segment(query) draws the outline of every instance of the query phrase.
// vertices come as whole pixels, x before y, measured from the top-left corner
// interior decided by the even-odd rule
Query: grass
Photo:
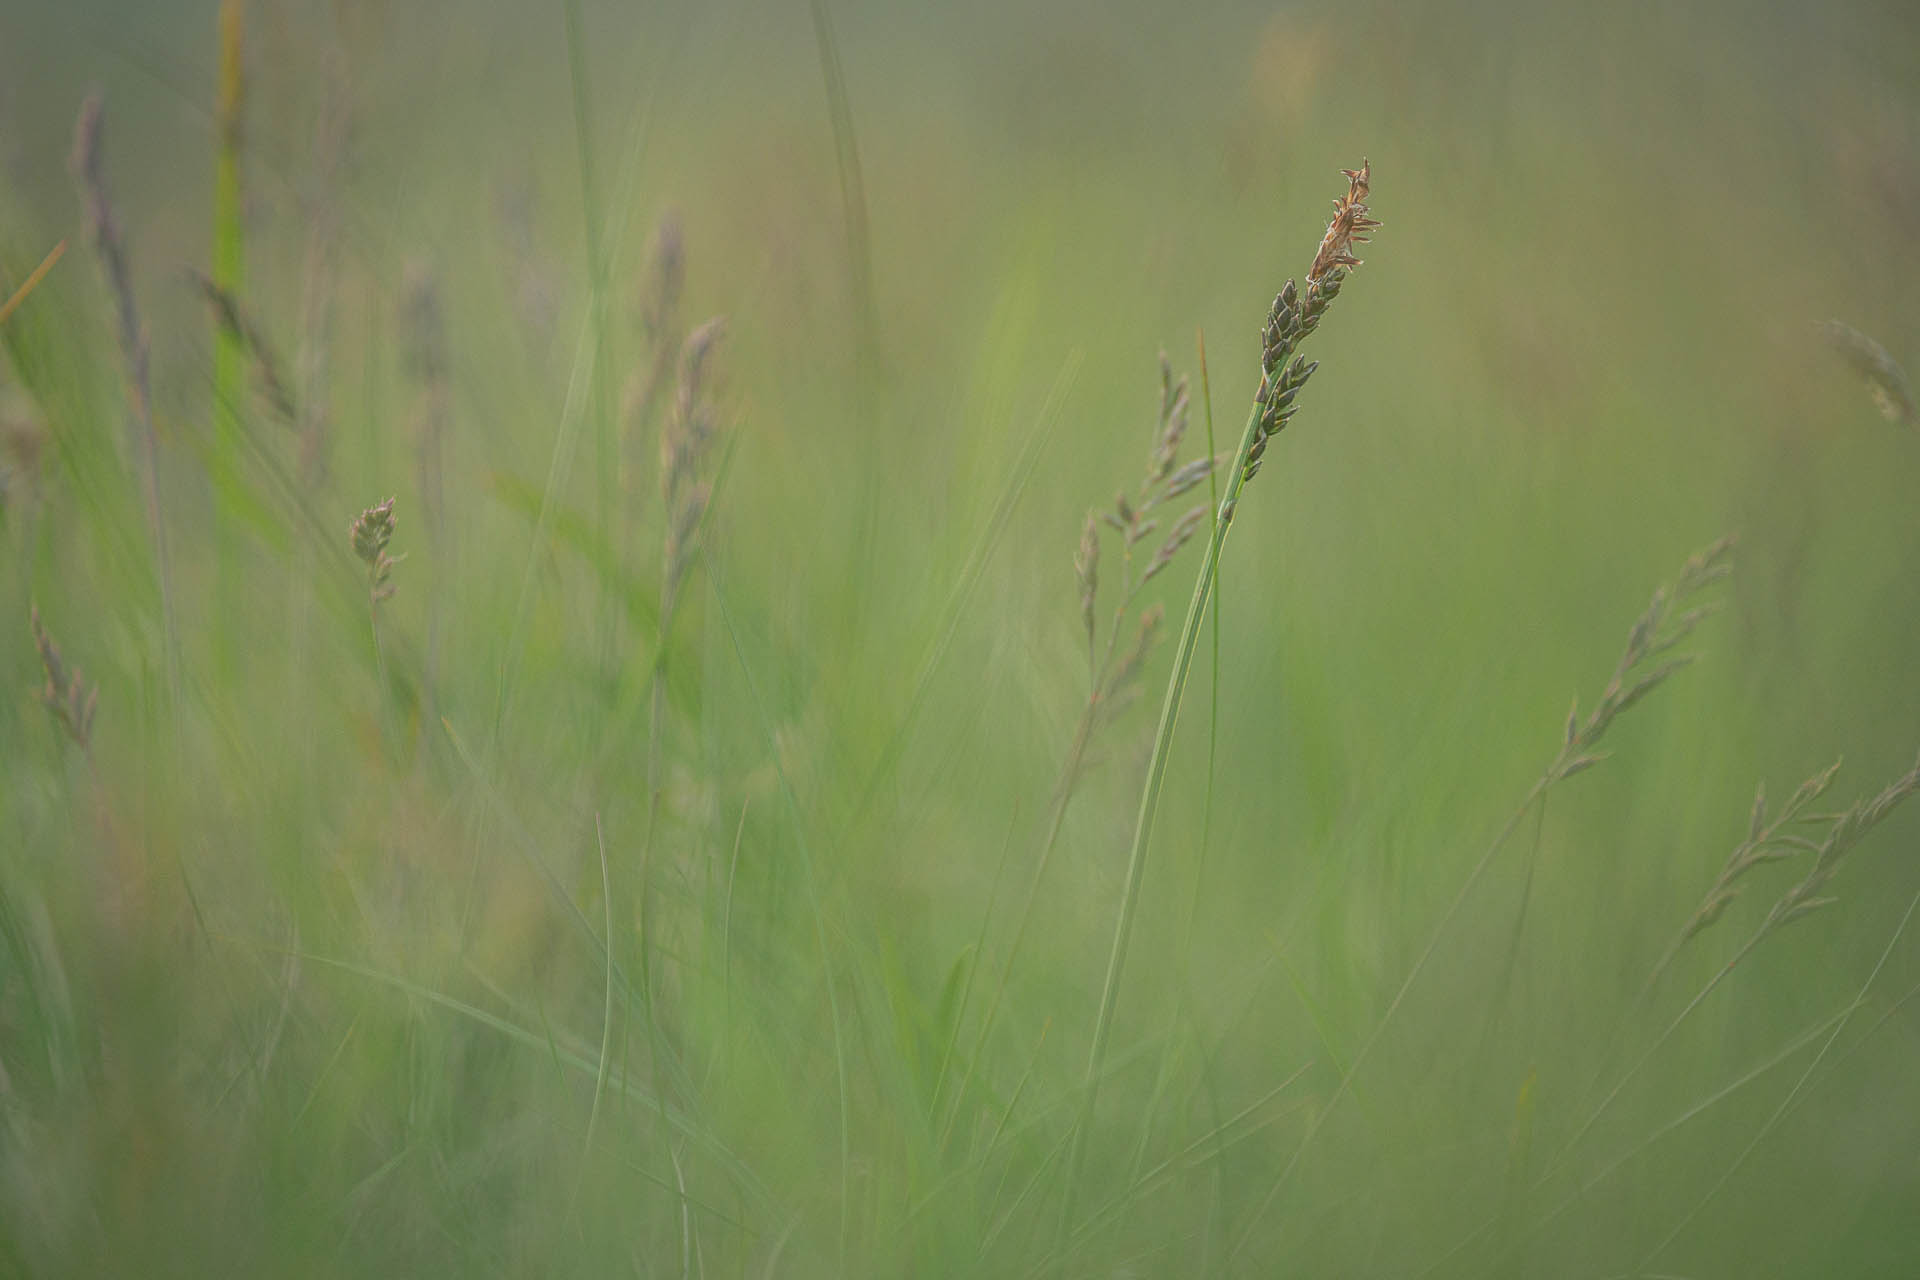
[[[808,7],[647,11],[570,0],[477,10],[225,4],[221,26],[105,7],[19,15],[0,55],[0,549],[0,1025],[0,1273],[1333,1276],[1900,1274],[1914,1270],[1914,788],[1912,429],[1911,20],[1890,11],[1550,15],[1317,5],[1276,15]],[[1214,400],[1252,405],[1241,436],[1213,439]],[[69,179],[67,127],[97,84]]]

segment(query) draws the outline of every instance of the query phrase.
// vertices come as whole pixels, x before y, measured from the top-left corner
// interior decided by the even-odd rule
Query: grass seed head
[[[692,330],[681,347],[674,397],[660,436],[661,487],[666,513],[666,530],[663,542],[663,612],[670,612],[691,561],[693,540],[710,499],[711,486],[706,476],[706,465],[719,431],[719,417],[714,402],[713,358],[725,330],[725,319],[717,316]]]
[[[1166,568],[1199,528],[1209,513],[1210,504],[1203,502],[1189,509],[1175,524],[1168,537],[1156,552],[1143,575],[1143,582],[1151,579]]]
[[[1250,481],[1257,472],[1269,438],[1285,428],[1296,410],[1296,397],[1317,366],[1296,354],[1296,349],[1317,327],[1341,289],[1347,272],[1362,263],[1353,251],[1355,245],[1364,244],[1381,224],[1370,216],[1367,201],[1370,191],[1370,164],[1364,160],[1360,169],[1340,171],[1349,181],[1348,192],[1333,203],[1335,211],[1307,273],[1304,293],[1294,280],[1288,280],[1274,300],[1260,335],[1262,378],[1255,397],[1259,412],[1258,433],[1244,464],[1242,481]]]
[[[1912,386],[1904,371],[1882,345],[1867,335],[1837,320],[1827,320],[1816,326],[1823,338],[1866,383],[1879,411],[1890,421],[1920,427],[1920,403],[1916,402]]]
[[[1349,182],[1349,191],[1334,202],[1334,214],[1307,275],[1310,285],[1343,269],[1361,266],[1361,261],[1353,252],[1354,245],[1368,243],[1372,231],[1383,225],[1370,217],[1366,201],[1370,192],[1370,163],[1364,160],[1359,170],[1341,170]]]
[[[371,598],[376,602],[392,595],[395,589],[390,580],[391,572],[397,560],[386,552],[396,527],[395,498],[391,497],[383,502],[364,510],[351,525],[349,530],[352,547],[357,557],[367,565]]]
[[[1190,396],[1188,379],[1184,376],[1174,381],[1169,361],[1164,350],[1160,353],[1161,395],[1159,422],[1154,449],[1142,488],[1145,493],[1166,479],[1174,472],[1183,439],[1189,423]]]
[[[1724,537],[1688,558],[1672,585],[1656,590],[1647,608],[1630,629],[1628,639],[1610,681],[1584,722],[1577,719],[1577,707],[1570,714],[1568,732],[1556,772],[1564,778],[1575,760],[1592,752],[1614,720],[1695,659],[1689,654],[1655,664],[1651,661],[1686,639],[1700,622],[1718,607],[1711,603],[1698,605],[1676,614],[1675,607],[1687,603],[1727,575],[1734,541]]]
[[[78,667],[68,667],[59,649],[45,629],[35,604],[30,609],[30,629],[47,681],[38,695],[61,727],[84,752],[90,750],[92,725],[97,703],[97,686],[87,683]]]
[[[216,327],[248,353],[258,391],[279,420],[290,425],[297,421],[296,408],[288,379],[274,347],[255,318],[232,292],[201,272],[194,270],[189,275],[212,311]]]
[[[678,216],[670,211],[663,216],[655,232],[646,272],[639,288],[636,309],[643,336],[651,343],[659,343],[670,334],[684,289],[685,275],[684,239]]]
[[[1089,512],[1084,523],[1074,563],[1078,585],[1082,619],[1091,655],[1096,633],[1095,610],[1098,587],[1098,572],[1099,550],[1098,527],[1094,513]]]

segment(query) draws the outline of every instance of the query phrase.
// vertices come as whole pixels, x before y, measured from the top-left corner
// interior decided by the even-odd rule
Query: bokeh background
[[[1766,866],[1648,989],[1648,977],[1746,831],[1758,784],[1772,801],[1844,756],[1824,812],[1876,793],[1920,750],[1915,426],[1891,421],[1815,324],[1831,317],[1920,362],[1920,25],[1905,4],[1018,4],[6,0],[0,7],[0,296],[66,237],[67,254],[5,324],[0,393],[0,1270],[20,1275],[1900,1275],[1920,1272],[1920,942],[1905,927],[1920,880],[1914,813],[1895,812],[1848,855],[1827,908],[1765,941],[1663,1038],[1807,863]],[[1273,293],[1310,261],[1344,169],[1368,157],[1381,231],[1308,350],[1322,365],[1240,505],[1178,733],[1072,1221],[1062,1228],[1070,1143],[1169,644],[1068,770],[1090,685],[1073,558],[1085,515],[1137,484],[1158,427],[1159,353],[1195,382],[1186,457],[1238,440]],[[1553,788],[1473,872],[1559,747],[1569,703],[1593,707],[1647,598],[1700,546],[1737,534],[1733,573],[1682,650],[1701,658],[1619,718],[1603,763]],[[101,93],[104,171],[146,336],[171,607],[164,607],[113,306],[67,161],[82,100]],[[679,339],[713,315],[726,321],[691,403],[715,432],[694,473],[708,501],[675,570],[659,440],[680,410]],[[99,697],[86,744],[48,715],[32,607]],[[372,606],[347,525],[395,496],[393,596]],[[1178,624],[1199,558],[1192,546],[1143,593]],[[193,272],[223,281],[259,342],[224,337]],[[225,125],[237,123],[235,203],[215,199]],[[662,245],[685,265],[677,302],[661,304]]]

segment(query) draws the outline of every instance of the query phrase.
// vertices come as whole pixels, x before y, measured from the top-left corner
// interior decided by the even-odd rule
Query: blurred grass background
[[[1886,962],[1798,1102],[1647,1274],[1900,1275],[1918,1270],[1920,943],[1898,931],[1920,879],[1912,814],[1896,814],[1847,865],[1835,906],[1763,946],[1657,1054],[1563,1168],[1544,1176],[1609,1061],[1615,1076],[1757,925],[1789,873],[1750,889],[1622,1028],[1641,984],[1743,833],[1757,782],[1777,797],[1844,754],[1837,809],[1908,766],[1920,710],[1912,653],[1920,439],[1888,424],[1812,326],[1830,315],[1920,359],[1920,29],[1902,4],[919,5],[834,3],[830,26],[862,182],[842,181],[816,14],[807,4],[581,4],[571,67],[562,5],[249,0],[242,170],[246,307],[290,362],[325,333],[323,468],[256,396],[237,406],[240,461],[218,457],[214,327],[190,277],[214,254],[216,3],[0,5],[0,295],[66,236],[70,252],[9,322],[0,659],[0,1269],[24,1275],[169,1274],[1258,1275],[1630,1275],[1726,1170],[1815,1058],[1814,1040],[1557,1210],[1579,1184],[1845,1007]],[[1204,331],[1220,448],[1237,439],[1272,293],[1307,265],[1343,168],[1369,156],[1383,230],[1310,353],[1323,365],[1240,507],[1223,568],[1219,662],[1190,689],[1091,1147],[1089,1217],[1164,1158],[1175,1167],[1058,1252],[1059,1185],[1165,654],[1076,792],[995,1024],[973,1053],[1087,689],[1071,559],[1083,516],[1138,477],[1154,426],[1158,350],[1189,372]],[[724,313],[720,405],[728,459],[666,652],[660,810],[649,837],[649,714],[663,519],[650,437],[612,514],[597,507],[619,392],[647,352],[637,308],[657,227],[682,230],[688,323]],[[1704,659],[1620,721],[1607,762],[1558,788],[1474,888],[1358,1074],[1339,1088],[1478,857],[1556,749],[1569,699],[1591,707],[1645,599],[1696,546],[1739,534],[1727,607],[1689,645]],[[180,654],[175,691],[106,293],[65,166],[74,117],[90,87],[104,92],[106,170],[148,335]],[[64,739],[41,705],[28,604],[100,692],[91,753]],[[409,283],[436,289],[448,363],[441,463],[422,468]],[[347,523],[396,494],[398,566],[377,667]],[[1211,838],[1202,852],[1210,679],[1220,684]],[[317,326],[312,240],[337,223]],[[1177,617],[1195,556],[1153,585]],[[325,166],[329,112],[350,122]]]

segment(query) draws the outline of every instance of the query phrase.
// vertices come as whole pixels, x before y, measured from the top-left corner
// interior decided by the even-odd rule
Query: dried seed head
[[[1382,225],[1369,216],[1366,202],[1370,188],[1370,164],[1364,160],[1361,169],[1341,171],[1350,180],[1348,193],[1334,202],[1334,214],[1307,275],[1310,285],[1343,269],[1360,266],[1362,261],[1353,254],[1353,245],[1367,243],[1373,230]]]

